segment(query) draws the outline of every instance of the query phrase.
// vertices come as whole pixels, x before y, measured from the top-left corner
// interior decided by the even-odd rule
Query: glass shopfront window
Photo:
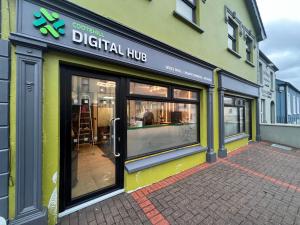
[[[227,137],[235,135],[241,133],[245,133],[250,135],[251,131],[251,127],[250,120],[251,116],[250,107],[250,101],[242,98],[225,96],[224,99],[224,121],[225,137]]]
[[[199,126],[197,112],[198,114],[198,99],[197,92],[190,91],[190,100],[177,100],[173,99],[168,96],[168,100],[152,100],[144,98],[127,99],[127,157],[131,158],[133,157],[150,154],[155,152],[193,144],[199,143],[198,126]],[[191,95],[195,92],[195,96]],[[184,93],[183,98],[186,97]]]
[[[167,97],[168,95],[168,88],[166,87],[159,86],[140,83],[134,82],[130,82],[130,94],[133,95],[142,95],[160,97]]]
[[[174,98],[179,99],[193,100],[197,100],[197,92],[185,90],[179,89],[174,89]]]

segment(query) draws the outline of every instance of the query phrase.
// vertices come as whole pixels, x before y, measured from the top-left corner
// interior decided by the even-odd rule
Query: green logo
[[[39,28],[39,30],[42,34],[46,36],[49,32],[55,39],[58,39],[60,36],[65,34],[65,28],[64,30],[65,24],[64,20],[60,19],[59,18],[59,14],[54,12],[53,13],[49,13],[45,8],[40,8],[40,11],[34,13],[34,17],[37,19],[33,22],[33,25],[37,28]]]

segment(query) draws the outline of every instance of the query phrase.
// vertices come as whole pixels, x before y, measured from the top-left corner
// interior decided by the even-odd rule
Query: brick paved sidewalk
[[[255,224],[259,225],[266,224],[280,224],[284,225],[295,224],[300,224],[300,156],[299,151],[285,152],[272,147],[267,143],[262,142],[258,144],[251,144],[232,153],[227,159],[221,160],[213,164],[204,164],[191,169],[139,190],[130,194],[121,194],[60,219],[59,225],[87,224],[91,225],[102,224],[156,224],[160,225],[167,224],[215,224],[219,225],[226,224]]]

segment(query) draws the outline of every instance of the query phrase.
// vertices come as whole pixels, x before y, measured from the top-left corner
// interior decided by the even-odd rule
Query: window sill
[[[200,28],[200,26],[184,17],[185,16],[180,15],[178,12],[174,11],[173,10],[173,15],[178,19],[182,21],[182,22],[186,24],[195,30],[200,33],[203,33],[204,31],[204,30]]]
[[[207,147],[203,147],[199,145],[197,146],[188,147],[164,153],[157,155],[151,156],[147,158],[142,159],[131,162],[129,162],[125,164],[125,168],[129,174],[149,168],[165,163],[176,160],[177,159],[192,155],[198,153],[203,152],[207,150]]]
[[[256,67],[255,66],[251,61],[247,60],[245,60],[246,63],[252,67]]]
[[[235,51],[229,48],[227,48],[228,53],[229,52],[238,58],[242,58],[240,57],[242,56]]]
[[[226,144],[236,141],[247,138],[250,136],[244,133],[242,133],[240,134],[236,135],[225,138],[225,144]]]

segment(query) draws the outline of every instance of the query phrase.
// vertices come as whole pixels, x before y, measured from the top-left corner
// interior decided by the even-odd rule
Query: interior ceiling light
[[[104,82],[98,81],[97,84],[97,86],[104,87],[115,87],[115,82],[110,81],[106,82]]]

